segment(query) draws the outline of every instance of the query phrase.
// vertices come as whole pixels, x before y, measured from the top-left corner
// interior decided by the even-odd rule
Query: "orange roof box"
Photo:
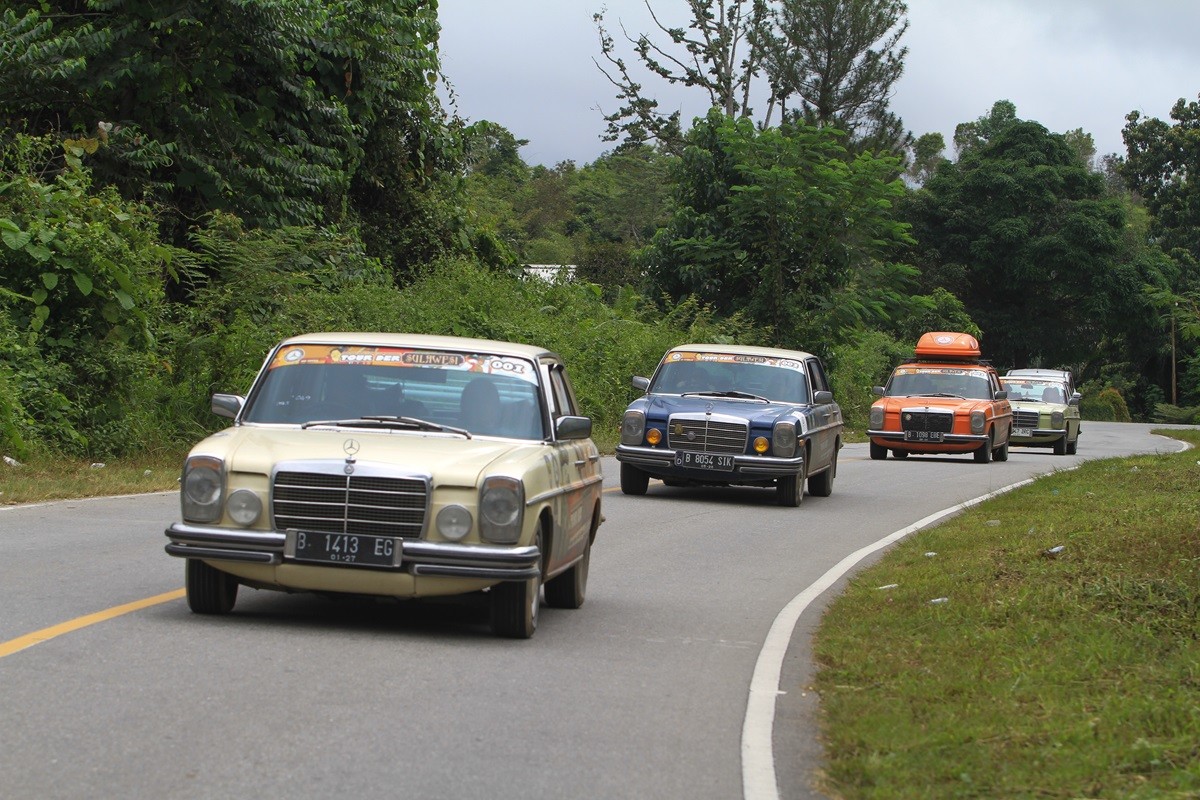
[[[976,338],[969,334],[958,332],[928,332],[921,336],[914,351],[916,356],[924,358],[934,358],[958,360],[967,359],[979,359],[981,355],[980,347]]]

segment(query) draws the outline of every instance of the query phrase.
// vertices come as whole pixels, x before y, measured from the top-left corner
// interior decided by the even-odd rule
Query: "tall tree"
[[[1129,188],[1141,196],[1152,216],[1151,232],[1168,252],[1187,266],[1189,289],[1200,288],[1200,178],[1200,102],[1186,102],[1181,97],[1170,111],[1174,125],[1155,118],[1144,118],[1136,110],[1129,114],[1122,134],[1128,153],[1120,172]]]
[[[900,0],[782,0],[771,13],[772,26],[766,31],[763,68],[772,89],[771,105],[778,104],[784,117],[790,113],[817,126],[831,125],[846,130],[852,143],[869,139],[876,148],[898,153],[910,143],[907,135],[887,109],[894,86],[902,74],[907,48],[898,45],[908,26],[906,4]]]
[[[730,116],[751,116],[752,85],[759,74],[762,53],[759,45],[767,14],[767,0],[685,0],[691,16],[688,29],[664,24],[649,3],[644,0],[655,24],[669,44],[644,33],[633,36],[621,29],[644,69],[668,83],[698,87],[707,93],[710,106]],[[680,146],[682,133],[678,111],[668,114],[660,113],[658,101],[643,92],[643,87],[634,77],[628,62],[617,53],[616,43],[606,27],[602,11],[593,15],[600,36],[601,54],[609,66],[597,65],[618,90],[618,99],[624,104],[615,112],[604,117],[608,125],[604,141],[628,141],[633,146],[657,140],[674,151]]]
[[[1075,365],[1086,362],[1129,316],[1138,317],[1141,286],[1153,281],[1144,264],[1127,261],[1123,237],[1127,219],[1122,201],[1106,194],[1102,176],[1089,170],[1064,137],[1007,113],[1010,104],[996,104],[1000,112],[975,126],[970,136],[958,136],[962,154],[958,162],[943,164],[914,199],[914,234],[921,244],[917,260],[925,266],[926,278],[958,295],[981,327],[989,354],[1004,366]]]
[[[905,226],[895,221],[889,209],[904,187],[892,177],[897,167],[895,159],[863,155],[849,159],[835,131],[800,124],[759,131],[749,119],[731,119],[714,109],[688,133],[688,145],[676,170],[675,211],[668,225],[657,233],[646,259],[658,288],[677,301],[693,294],[725,313],[744,312],[758,324],[773,326],[778,342],[813,348],[826,346],[844,331],[886,311],[886,304],[900,300],[899,290],[910,271],[891,260],[892,253],[910,241]],[[871,281],[855,280],[869,272]],[[857,285],[862,292],[846,292]]]
[[[0,16],[0,127],[88,140],[96,181],[116,185],[128,197],[148,196],[178,213],[177,238],[207,210],[229,210],[261,226],[355,221],[353,205],[375,212],[384,204],[399,216],[428,188],[429,179],[457,149],[443,122],[431,79],[438,73],[435,0],[323,0],[302,4],[287,0],[69,0],[54,4],[33,0],[14,0]]]

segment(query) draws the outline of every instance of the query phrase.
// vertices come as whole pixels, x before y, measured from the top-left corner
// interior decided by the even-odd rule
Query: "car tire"
[[[992,459],[992,444],[991,435],[989,435],[980,447],[973,452],[974,462],[984,464],[989,463]]]
[[[1067,435],[1065,432],[1062,437],[1054,442],[1053,447],[1053,453],[1057,456],[1062,456],[1066,455],[1068,451]]]
[[[808,491],[811,496],[826,497],[831,495],[836,474],[839,442],[835,442],[834,449],[830,466],[824,472],[808,478]]]
[[[886,447],[877,444],[873,441],[871,441],[869,447],[870,458],[873,460],[885,460],[888,451]]]
[[[195,613],[213,615],[221,615],[229,613],[235,605],[239,583],[236,578],[212,567],[199,559],[187,558],[185,568],[185,587],[187,603],[191,611]]]
[[[524,581],[512,581],[496,584],[489,591],[491,598],[490,607],[492,632],[497,636],[506,638],[527,639],[534,635],[539,619],[542,581],[540,568],[538,576]],[[540,552],[544,549],[540,527],[535,542]]]
[[[896,459],[902,460],[908,458],[910,454],[908,451],[896,449],[892,451],[892,456]]]
[[[620,481],[622,493],[628,495],[645,495],[648,487],[649,475],[638,468],[626,463],[622,463],[620,469]]]
[[[1005,442],[1003,446],[994,449],[992,456],[994,461],[999,462],[1007,462],[1009,455],[1009,442]]]
[[[796,475],[781,477],[776,480],[776,492],[778,504],[788,507],[798,507],[802,504],[806,477],[806,467],[802,463],[800,471]]]
[[[578,562],[566,571],[545,583],[545,601],[547,606],[553,608],[576,609],[583,605],[585,598],[590,559],[591,544],[590,539],[582,557]]]
[[[1066,451],[1068,455],[1074,455],[1077,453],[1078,443],[1078,437],[1071,441],[1067,445],[1067,451]]]

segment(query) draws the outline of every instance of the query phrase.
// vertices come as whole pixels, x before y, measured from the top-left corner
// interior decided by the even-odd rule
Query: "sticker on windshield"
[[[668,359],[673,362],[687,362],[685,361],[712,363],[746,363],[785,368],[797,371],[803,371],[801,363],[793,359],[759,355],[705,352],[675,351],[670,354]]]
[[[385,347],[317,345],[291,346],[278,350],[268,369],[305,364],[335,364],[452,370],[480,373],[510,375],[532,383],[537,383],[537,373],[531,362],[518,358],[489,354],[464,353]]]

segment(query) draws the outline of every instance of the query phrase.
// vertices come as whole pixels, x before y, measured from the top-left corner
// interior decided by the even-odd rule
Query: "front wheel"
[[[1078,443],[1078,436],[1076,439],[1069,442],[1067,446],[1067,455],[1074,455],[1077,453]]]
[[[873,460],[885,460],[888,451],[886,447],[877,444],[873,441],[871,441],[869,447],[870,458]]]
[[[490,606],[492,631],[495,635],[507,638],[527,639],[532,637],[536,630],[539,616],[542,583],[541,574],[541,563],[539,559],[539,575],[526,581],[503,582],[490,588],[491,601]],[[540,528],[535,541],[540,553],[544,547]]]
[[[216,569],[201,560],[189,558],[186,562],[185,573],[185,584],[187,603],[192,612],[202,614],[221,615],[229,613],[235,605],[239,583],[233,576]]]
[[[777,499],[780,505],[788,507],[798,507],[802,504],[806,474],[806,464],[802,464],[800,470],[796,475],[780,477],[776,481]]]
[[[973,454],[975,463],[988,464],[992,459],[992,443],[990,433],[983,443]]]
[[[1068,451],[1067,439],[1067,435],[1065,432],[1062,437],[1054,442],[1053,447],[1053,455],[1060,456],[1066,455]]]
[[[837,468],[837,460],[840,443],[835,443],[831,463],[827,470],[808,479],[808,490],[811,495],[821,497],[827,497],[831,495]]]
[[[993,460],[997,462],[1007,462],[1009,455],[1009,442],[1006,442],[1004,445],[993,450]]]
[[[620,469],[620,482],[622,492],[627,495],[644,495],[648,487],[649,477],[647,473],[627,463],[622,463]]]

